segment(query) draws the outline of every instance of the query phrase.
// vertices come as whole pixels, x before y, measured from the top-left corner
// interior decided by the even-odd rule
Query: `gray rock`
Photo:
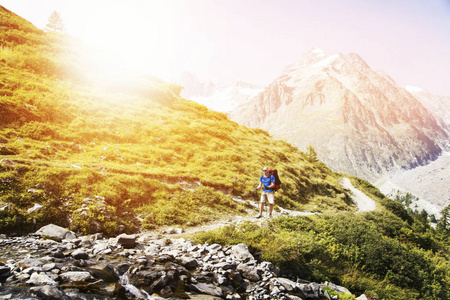
[[[64,228],[53,224],[49,224],[39,229],[35,234],[42,237],[47,236],[53,238],[57,238],[61,240],[72,240],[76,238],[76,237],[75,233]]]
[[[48,276],[44,274],[39,274],[35,272],[35,273],[32,274],[30,278],[26,283],[28,284],[39,285],[46,285],[57,286],[58,284],[57,282]]]
[[[198,262],[194,259],[189,257],[181,257],[180,262],[182,265],[188,269],[192,269],[197,267],[198,266]]]
[[[261,279],[256,268],[249,266],[243,263],[242,263],[237,266],[236,270],[240,272],[244,278],[245,278],[253,282],[259,281]]]
[[[253,255],[249,252],[247,245],[246,245],[242,243],[237,245],[232,246],[232,251],[231,256],[236,260],[244,261],[254,260],[254,259]]]
[[[156,291],[160,290],[171,283],[172,281],[170,277],[166,275],[163,275],[155,281],[154,281],[150,287],[150,288],[152,291]]]
[[[17,279],[22,282],[29,280],[31,276],[30,274],[23,273],[19,275],[18,274]]]
[[[69,299],[69,297],[56,287],[54,286],[44,285],[46,286],[32,287],[30,290],[33,294],[42,299],[55,300],[61,299],[62,300]]]
[[[33,258],[25,258],[17,263],[18,266],[22,268],[39,267],[39,268],[43,266],[43,264],[41,261],[41,260]]]
[[[89,255],[82,249],[78,249],[74,251],[73,251],[71,255],[72,255],[73,258],[77,259],[81,259],[86,260],[84,259],[89,259]]]
[[[59,249],[55,249],[53,252],[52,250],[50,254],[48,254],[52,257],[57,258],[63,258],[65,257],[64,253],[60,250]]]
[[[62,273],[60,276],[63,282],[67,283],[71,282],[80,281],[93,281],[94,279],[90,273],[89,272],[81,271],[68,271],[70,272]]]
[[[292,292],[296,290],[297,288],[297,283],[288,279],[284,278],[272,278],[270,281],[271,285],[276,285],[283,286],[284,290],[290,292]]]
[[[101,279],[103,282],[108,283],[113,283],[118,281],[119,279],[114,269],[111,265],[107,264],[102,264],[98,265],[92,266],[86,270],[91,274],[91,275],[97,279]]]
[[[365,294],[362,294],[362,295],[354,299],[357,300],[368,300],[368,299]]]
[[[11,269],[9,267],[5,266],[0,266],[0,275],[7,273],[9,273]]]
[[[222,246],[219,244],[213,244],[209,246],[205,249],[207,250],[212,254],[214,254],[218,252],[218,251],[222,249]]]
[[[144,251],[146,254],[151,255],[156,255],[160,253],[161,249],[162,248],[158,245],[151,245],[147,247],[146,247]]]
[[[270,262],[263,262],[259,265],[258,269],[260,269],[265,272],[268,271],[278,276],[280,276],[280,270]]]
[[[52,270],[56,267],[56,264],[54,263],[48,263],[42,266],[42,271],[47,272],[51,271]]]
[[[83,237],[85,238],[82,238],[79,244],[79,246],[85,248],[89,248],[93,247],[94,243],[87,237]]]
[[[118,238],[117,243],[124,247],[124,248],[129,249],[134,248],[136,245],[136,235],[130,235],[122,234],[118,236]]]
[[[326,299],[331,300],[331,298],[328,294],[328,293],[322,290],[319,284],[312,282],[314,283],[304,284],[296,284],[299,289],[301,293],[307,299]]]
[[[216,285],[205,283],[198,283],[190,285],[189,284],[189,288],[196,292],[202,293],[214,296],[221,297],[223,296],[223,292],[221,288],[219,287],[214,286]]]
[[[220,269],[227,270],[232,269],[234,268],[234,264],[226,262],[220,262],[214,265],[214,267],[218,269]]]
[[[324,286],[332,288],[335,291],[339,293],[343,293],[349,295],[353,294],[346,288],[329,282],[324,282],[326,283],[320,286],[322,287]]]
[[[130,267],[130,264],[126,263],[123,263],[117,266],[117,270],[119,275],[122,275],[126,273]]]

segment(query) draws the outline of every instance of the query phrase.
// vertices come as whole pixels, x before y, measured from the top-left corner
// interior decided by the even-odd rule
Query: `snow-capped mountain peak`
[[[326,55],[321,50],[313,49],[291,65],[262,92],[229,114],[232,119],[246,126],[265,129],[273,136],[287,141],[304,150],[309,145],[313,145],[321,160],[336,170],[368,179],[373,179],[381,174],[400,168],[409,168],[421,165],[437,157],[446,146],[450,130],[410,93],[400,86],[386,73],[373,71],[357,53]]]

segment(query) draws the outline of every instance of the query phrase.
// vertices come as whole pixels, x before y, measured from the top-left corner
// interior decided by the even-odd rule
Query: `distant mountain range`
[[[373,182],[383,174],[400,169],[409,169],[426,164],[435,159],[449,146],[450,127],[449,122],[449,98],[440,97],[419,89],[407,89],[399,85],[385,73],[372,70],[361,57],[354,53],[346,55],[341,54],[327,55],[319,49],[313,49],[289,67],[259,94],[229,113],[230,118],[246,126],[265,129],[276,138],[285,140],[304,150],[311,144],[318,153],[319,158],[334,170],[358,176]]]
[[[230,83],[215,83],[211,81],[201,81],[196,75],[186,72],[181,75],[178,81],[179,84],[184,87],[181,93],[181,96],[188,99],[204,105],[211,109],[222,112],[229,112],[239,105],[244,103],[258,94],[263,91],[263,87],[241,81],[237,81]]]

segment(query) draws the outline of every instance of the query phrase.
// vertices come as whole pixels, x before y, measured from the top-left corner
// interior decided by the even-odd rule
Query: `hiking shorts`
[[[269,203],[270,204],[274,204],[274,192],[272,191],[273,192],[268,192],[262,191],[261,195],[261,199],[260,201],[261,203],[265,202],[266,198]]]

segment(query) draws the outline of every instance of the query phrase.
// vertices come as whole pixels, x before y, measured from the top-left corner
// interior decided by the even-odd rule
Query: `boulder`
[[[81,246],[79,247],[88,248],[92,248],[94,244],[92,240],[88,237],[82,237],[79,244]]]
[[[70,299],[66,294],[56,287],[55,286],[43,285],[45,286],[33,287],[29,290],[33,293],[32,294],[40,298],[40,299],[57,300],[61,300]]]
[[[73,250],[72,254],[71,254],[73,258],[78,259],[82,259],[84,260],[89,259],[89,255],[82,249],[78,249],[74,251]]]
[[[57,286],[58,284],[57,282],[52,279],[48,276],[44,274],[39,274],[36,272],[32,274],[30,278],[26,283],[28,284],[39,285],[37,286],[44,285]]]
[[[27,268],[34,267],[41,268],[43,265],[42,261],[40,259],[32,258],[24,258],[26,259],[20,260],[17,264],[18,266],[25,269]]]
[[[118,238],[117,243],[124,247],[124,248],[129,249],[134,248],[136,245],[136,235],[130,235],[122,234],[118,236]]]
[[[346,288],[329,282],[324,282],[326,283],[320,286],[323,286],[330,287],[330,288],[339,293],[343,293],[349,295],[353,294]]]
[[[54,263],[48,263],[42,266],[42,271],[44,272],[48,272],[56,268],[56,264]]]
[[[90,273],[89,272],[81,271],[68,271],[70,272],[62,273],[60,276],[63,282],[67,283],[81,281],[93,281],[94,279]]]
[[[280,276],[280,269],[278,268],[270,262],[263,262],[259,265],[258,269],[260,269],[264,272],[268,271],[278,276]]]
[[[0,266],[0,281],[2,281],[10,276],[11,276],[12,273],[9,271],[11,271],[9,267],[4,266]]]
[[[214,286],[216,285],[205,283],[197,283],[195,284],[189,285],[189,287],[192,291],[196,292],[210,295],[214,296],[221,297],[223,296],[223,292],[221,288],[219,287]]]
[[[261,279],[256,268],[250,266],[243,263],[242,263],[237,266],[236,270],[240,272],[244,278],[245,278],[253,282],[259,281]]]
[[[64,228],[53,224],[49,224],[39,229],[35,234],[39,236],[44,237],[57,238],[61,240],[72,240],[76,238],[76,237],[75,233]]]
[[[0,275],[2,275],[10,272],[10,268],[6,266],[0,266]]]
[[[320,285],[317,283],[311,283],[307,284],[298,284],[297,286],[299,289],[301,294],[307,299],[314,299],[321,300],[325,299],[327,300],[331,300],[331,298],[327,292],[321,289]]]
[[[284,278],[272,278],[270,282],[272,286],[273,285],[283,286],[284,290],[288,292],[295,292],[297,288],[297,283],[288,279]]]
[[[116,267],[117,269],[118,274],[121,275],[125,274],[129,269],[131,265],[127,263],[124,263],[120,264]]]
[[[181,257],[180,260],[181,265],[188,269],[193,269],[197,267],[198,266],[198,262],[194,259],[190,257]]]
[[[99,279],[106,283],[113,283],[118,281],[119,277],[112,266],[108,264],[104,264],[106,265],[99,265],[93,266],[87,269],[87,270],[94,278]]]
[[[254,258],[253,256],[248,249],[247,245],[246,245],[242,243],[240,244],[239,244],[232,246],[232,251],[231,255],[235,260],[244,261],[254,260]]]
[[[222,246],[219,244],[213,244],[209,246],[205,249],[208,251],[212,254],[216,254],[219,250],[222,250]]]

